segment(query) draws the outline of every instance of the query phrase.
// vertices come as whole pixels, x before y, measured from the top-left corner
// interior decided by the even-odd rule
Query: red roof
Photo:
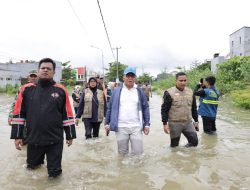
[[[78,67],[77,70],[77,74],[80,75],[84,75],[85,73],[85,67]]]

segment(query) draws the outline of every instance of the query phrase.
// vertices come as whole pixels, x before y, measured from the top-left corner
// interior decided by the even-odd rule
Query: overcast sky
[[[229,35],[244,26],[250,26],[250,16],[249,14],[250,0],[99,0],[110,39],[112,47],[122,47],[119,50],[119,62],[132,66],[137,67],[138,73],[145,72],[155,75],[166,68],[169,70],[179,66],[184,66],[189,67],[192,62],[196,60],[202,61],[212,58],[214,53],[219,53],[224,56],[229,53]],[[84,66],[96,71],[102,71],[101,56],[101,50],[96,49],[91,47],[91,45],[102,49],[104,56],[104,63],[106,68],[109,62],[113,62],[114,58],[110,49],[96,0],[0,0],[0,62],[8,61],[11,58],[15,61],[20,59],[39,60],[44,57],[50,57],[56,60],[64,62],[70,60],[73,67]],[[72,6],[75,11],[73,13]]]

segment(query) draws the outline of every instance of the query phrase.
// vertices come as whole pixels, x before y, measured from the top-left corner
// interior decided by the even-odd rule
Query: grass
[[[235,104],[246,109],[250,109],[250,85],[248,85],[245,89],[232,91],[230,94],[230,96]]]

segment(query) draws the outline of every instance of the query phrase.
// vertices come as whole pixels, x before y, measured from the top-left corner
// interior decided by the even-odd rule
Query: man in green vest
[[[170,134],[171,143],[171,147],[175,147],[179,145],[180,137],[183,132],[188,141],[187,147],[194,146],[198,146],[198,139],[197,135],[196,130],[199,131],[198,119],[198,115],[197,111],[196,100],[193,94],[193,92],[190,88],[186,87],[187,83],[187,77],[185,73],[181,72],[176,74],[176,86],[169,89],[164,92],[163,101],[161,108],[161,113],[164,130],[165,133]],[[193,117],[194,122],[191,121]]]

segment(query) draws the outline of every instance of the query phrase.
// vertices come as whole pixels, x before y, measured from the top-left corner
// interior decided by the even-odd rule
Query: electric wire
[[[107,38],[109,43],[110,49],[112,53],[112,54],[115,61],[115,56],[113,51],[111,43],[107,29],[104,19],[101,8],[99,1],[100,0],[97,0],[97,2],[99,9],[102,20],[105,30]]]
[[[80,25],[87,36],[89,36],[86,29],[85,28],[80,18],[76,12],[71,2],[69,1],[71,0],[68,0],[69,6],[70,6],[72,11]],[[88,37],[87,39],[89,39]]]

